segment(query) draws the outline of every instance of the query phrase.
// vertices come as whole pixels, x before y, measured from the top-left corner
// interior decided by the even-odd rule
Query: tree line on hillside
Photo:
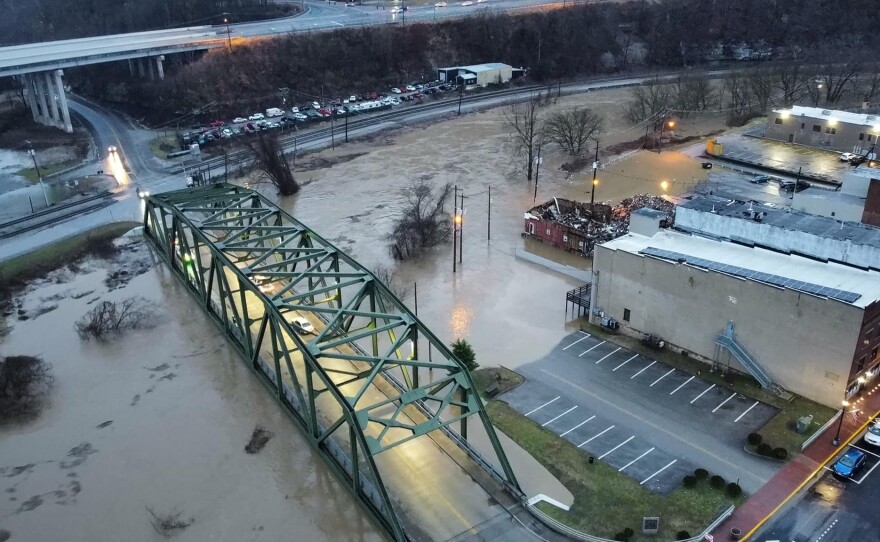
[[[281,104],[279,89],[288,89],[288,106],[316,98],[338,97],[434,78],[437,67],[497,61],[529,68],[529,81],[552,82],[583,75],[618,72],[634,68],[691,67],[701,63],[706,51],[719,43],[744,43],[775,50],[775,58],[803,68],[803,75],[809,75],[806,65],[876,59],[873,31],[880,22],[878,10],[866,10],[856,0],[768,2],[764,0],[719,1],[713,0],[669,0],[650,2],[639,0],[624,3],[583,5],[561,10],[520,14],[486,14],[440,22],[299,33],[211,51],[197,62],[189,62],[168,70],[172,75],[160,82],[134,82],[106,68],[81,69],[76,81],[86,86],[83,91],[137,106],[148,121],[168,120],[194,110],[210,107],[214,116],[237,115]],[[846,26],[825,24],[829,20],[847,21]],[[751,102],[762,94],[752,89]]]
[[[275,16],[293,12],[294,7],[290,4],[280,4],[267,0],[123,0],[111,2],[104,0],[0,0],[0,8],[4,15],[0,22],[0,45],[54,40],[184,26],[222,23],[224,12],[232,22]]]

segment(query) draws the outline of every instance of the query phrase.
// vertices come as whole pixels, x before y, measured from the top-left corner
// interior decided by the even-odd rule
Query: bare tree
[[[598,135],[604,128],[604,121],[602,116],[587,108],[577,108],[567,112],[561,112],[551,115],[544,125],[544,133],[547,139],[554,142],[571,155],[580,155],[587,144],[591,139],[596,139]]]
[[[280,195],[285,196],[292,195],[298,192],[300,188],[294,177],[289,163],[285,157],[277,134],[273,135],[267,135],[260,133],[257,140],[248,144],[255,157],[255,167],[261,171],[264,177],[276,186]]]
[[[419,181],[410,187],[407,197],[407,203],[400,218],[396,222],[391,235],[391,250],[396,259],[404,260],[418,256],[426,249],[445,242],[449,239],[452,229],[450,218],[445,209],[445,204],[452,190],[452,184],[446,183],[439,192],[435,193],[433,187],[424,181]]]
[[[507,124],[510,129],[510,137],[514,147],[514,153],[518,158],[524,154],[527,159],[527,180],[532,181],[535,153],[542,131],[542,124],[539,113],[542,101],[541,96],[533,96],[526,102],[512,105],[505,109],[503,113]]]
[[[770,107],[774,95],[776,91],[774,84],[775,80],[774,75],[771,71],[761,67],[746,71],[743,75],[746,81],[750,96],[753,103],[753,107],[762,112],[766,112]]]
[[[409,291],[408,287],[402,283],[398,275],[397,270],[383,264],[379,264],[371,270],[376,279],[383,284],[397,297],[401,300],[404,300],[408,297]]]
[[[804,73],[804,67],[797,59],[777,67],[775,74],[775,87],[781,94],[780,98],[782,107],[790,107],[803,97],[808,87],[808,80]]]
[[[850,91],[854,87],[855,79],[862,69],[861,60],[856,57],[850,57],[846,62],[841,62],[840,56],[836,55],[819,67],[819,74],[815,81],[821,84],[824,90],[826,103],[831,104],[836,103]]]
[[[34,413],[39,405],[39,398],[50,387],[52,380],[50,366],[39,357],[18,355],[0,358],[0,423],[9,420]]]
[[[673,89],[671,85],[663,83],[656,77],[638,86],[633,88],[631,94],[631,100],[624,106],[624,113],[628,120],[637,123],[650,119],[662,114],[673,105]]]
[[[725,80],[724,85],[729,96],[729,101],[728,106],[731,114],[736,115],[740,115],[751,111],[751,93],[748,80],[743,72],[732,72]]]
[[[691,75],[681,75],[677,77],[675,83],[673,84],[675,96],[675,106],[681,116],[687,117],[692,112],[700,112],[708,110],[713,104],[714,98],[714,92],[709,78],[704,74],[693,74]]]
[[[75,327],[79,335],[84,339],[94,338],[100,340],[128,329],[142,327],[148,324],[154,312],[146,299],[139,297],[130,297],[118,302],[102,301],[75,323]]]
[[[856,81],[857,89],[861,94],[863,101],[870,102],[875,95],[880,91],[880,62],[873,61],[866,64],[865,68],[861,75]]]

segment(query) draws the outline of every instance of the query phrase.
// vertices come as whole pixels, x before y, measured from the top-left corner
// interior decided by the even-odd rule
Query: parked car
[[[748,180],[750,183],[755,184],[765,184],[769,182],[772,178],[771,176],[767,175],[758,175]]]
[[[864,439],[865,443],[874,446],[880,447],[880,422],[876,421],[869,427],[867,434],[865,434]]]
[[[294,317],[291,322],[292,327],[300,334],[310,334],[314,332],[314,328],[310,322],[304,318],[300,317]]]
[[[395,94],[401,94],[401,92],[400,88],[394,87],[395,88],[391,88],[391,92]]]
[[[257,113],[250,115],[247,119],[251,121],[256,121],[264,119],[266,117],[261,113]]]
[[[316,109],[316,110],[321,108],[321,104],[319,102],[315,101],[311,103],[312,108]]]
[[[788,192],[799,192],[808,188],[809,188],[813,185],[807,181],[803,180],[797,180],[796,182],[791,180],[779,180],[780,190]]]
[[[853,478],[864,465],[866,460],[866,455],[861,451],[852,447],[833,465],[833,471],[836,476],[847,478]]]
[[[247,122],[247,119],[242,117],[236,117],[232,122],[236,124],[240,123],[244,123]]]
[[[308,119],[308,116],[304,114],[298,112],[293,114],[293,118],[298,121],[304,121]]]
[[[414,92],[416,89],[416,87],[412,85],[406,85],[405,89],[409,92]]]
[[[391,105],[396,106],[401,105],[401,101],[399,98],[393,97],[391,98],[390,99]]]
[[[330,109],[326,108],[321,108],[317,110],[320,115],[324,117],[328,117],[332,116],[332,113]]]
[[[214,127],[220,127],[225,125],[225,121],[219,120],[214,120],[216,121],[211,122],[209,126]]]
[[[234,133],[232,129],[228,128],[224,128],[221,132],[221,136],[226,138],[231,137],[235,134]]]
[[[467,1],[463,2],[462,1],[461,6],[471,6],[475,3],[469,0]]]
[[[438,7],[440,8],[447,7],[448,4],[445,2],[438,2],[434,4],[434,7]]]
[[[300,111],[298,107],[292,107],[290,112],[295,114],[300,112]]]
[[[849,162],[858,157],[859,156],[854,153],[847,152],[840,154],[839,159],[842,162]]]

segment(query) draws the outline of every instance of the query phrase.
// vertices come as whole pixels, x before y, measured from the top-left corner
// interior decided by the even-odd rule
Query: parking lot
[[[513,408],[595,457],[624,472],[643,485],[664,494],[677,487],[684,475],[700,466],[731,480],[739,480],[746,492],[755,490],[773,475],[780,465],[748,454],[742,450],[747,435],[758,430],[777,413],[777,409],[718,385],[584,332],[576,332],[565,339],[545,358],[521,368],[529,380],[518,388],[502,396]]]

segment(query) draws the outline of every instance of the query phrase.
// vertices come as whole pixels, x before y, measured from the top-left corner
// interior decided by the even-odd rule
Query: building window
[[[865,134],[860,132],[858,140],[863,141],[865,138]]]
[[[623,316],[623,320],[628,322],[629,320],[630,322],[630,318],[631,312],[630,314],[630,309],[624,308]]]
[[[780,125],[783,123],[782,119],[778,117],[774,120],[774,122],[775,124]]]
[[[836,128],[826,127],[825,133],[828,134],[836,134]]]
[[[805,127],[805,123],[801,123],[800,128],[802,131]]]
[[[578,243],[578,247],[581,249],[583,249],[584,245],[584,243],[583,241],[579,241]]]
[[[528,225],[529,234],[534,235],[535,233],[535,224],[530,222]]]
[[[549,236],[551,235],[551,231],[548,227],[548,229],[546,229],[546,235]]]
[[[859,372],[863,370],[865,364],[866,358],[865,356],[862,356],[857,363],[856,372]]]
[[[568,242],[568,237],[565,233],[563,236],[563,242]]]
[[[812,130],[815,132],[821,132],[821,126],[819,125],[813,125]]]
[[[831,130],[831,134],[834,135],[836,134],[836,128],[832,128]]]

